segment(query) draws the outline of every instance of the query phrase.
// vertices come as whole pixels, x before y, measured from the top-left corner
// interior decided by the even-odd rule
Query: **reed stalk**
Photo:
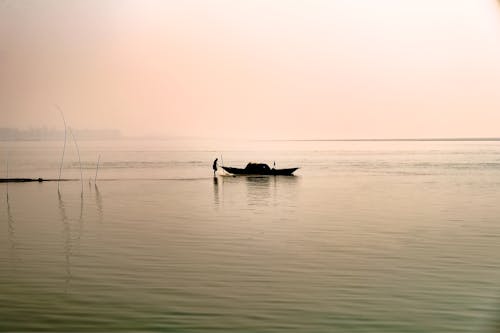
[[[81,178],[81,195],[83,198],[83,176],[81,160],[80,154],[79,147],[73,132],[71,128],[69,129],[74,142],[77,150],[79,161],[80,170]]]
[[[58,180],[58,193],[60,190],[60,182],[63,164],[65,151],[66,144],[67,138],[67,127],[64,115],[61,108],[57,105],[56,106],[60,112],[61,115],[64,123],[64,143],[61,160],[59,171]]]

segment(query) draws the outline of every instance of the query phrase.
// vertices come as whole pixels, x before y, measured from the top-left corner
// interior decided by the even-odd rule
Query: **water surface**
[[[56,183],[9,184],[1,184],[0,228],[0,331],[100,331],[249,332],[498,332],[500,324],[500,142],[291,142],[190,140],[142,141],[80,141],[84,177],[83,196],[79,180],[62,183],[59,196]],[[57,178],[62,142],[4,142],[3,147],[9,150],[9,176]],[[242,166],[249,161],[277,162],[277,167],[301,166],[296,177],[212,177],[211,162],[220,155],[226,165]],[[80,175],[76,150],[68,144],[62,178],[78,179]],[[93,182],[98,153],[102,154],[97,186]]]

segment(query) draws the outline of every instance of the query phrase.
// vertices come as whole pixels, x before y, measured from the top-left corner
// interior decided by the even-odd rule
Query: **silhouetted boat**
[[[286,175],[290,176],[299,168],[292,168],[280,169],[270,168],[267,164],[261,163],[248,163],[244,169],[231,167],[221,166],[225,171],[231,174],[238,175]]]

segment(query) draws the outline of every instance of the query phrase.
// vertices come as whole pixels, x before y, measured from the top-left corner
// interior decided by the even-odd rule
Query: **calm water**
[[[363,142],[132,141],[80,142],[84,177],[83,198],[80,181],[61,182],[61,196],[57,195],[57,183],[9,184],[0,186],[0,331],[114,331],[231,332],[500,332],[500,142]],[[3,142],[0,175],[6,176],[5,156],[8,148],[9,176],[57,178],[62,142]],[[295,177],[212,177],[211,162],[222,154],[225,165],[242,166],[249,161],[277,162],[277,167],[302,166]],[[74,146],[68,144],[62,178],[79,178],[78,159]],[[97,188],[92,181],[99,152],[102,156]]]

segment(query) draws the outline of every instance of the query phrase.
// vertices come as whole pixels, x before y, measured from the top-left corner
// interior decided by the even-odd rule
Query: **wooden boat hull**
[[[225,170],[227,172],[234,175],[281,175],[292,176],[293,174],[298,168],[275,169],[261,170],[251,170],[239,168],[229,167],[222,166],[221,168]]]

